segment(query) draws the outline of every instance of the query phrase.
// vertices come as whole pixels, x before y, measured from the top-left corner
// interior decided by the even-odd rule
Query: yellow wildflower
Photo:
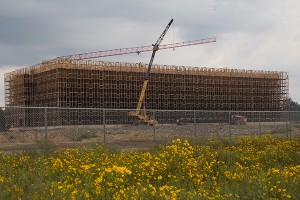
[[[91,166],[89,165],[81,165],[80,167],[86,171],[87,170],[91,168]]]

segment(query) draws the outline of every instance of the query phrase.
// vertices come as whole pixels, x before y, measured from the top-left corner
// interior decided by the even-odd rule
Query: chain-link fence
[[[59,147],[86,146],[100,144],[123,147],[133,147],[148,146],[154,144],[165,144],[170,141],[177,138],[199,140],[206,140],[213,137],[230,138],[242,135],[256,135],[271,134],[275,136],[295,137],[300,135],[300,112],[292,111],[203,111],[155,110],[141,111],[141,115],[158,122],[153,125],[146,123],[135,116],[129,114],[132,110],[85,108],[47,108],[37,107],[33,108],[25,107],[2,107],[0,114],[0,150],[5,151],[26,150],[45,149]]]

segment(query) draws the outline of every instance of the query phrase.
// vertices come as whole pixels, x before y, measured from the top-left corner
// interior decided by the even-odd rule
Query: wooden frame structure
[[[104,62],[100,61],[86,61],[52,60],[5,74],[5,100],[6,106],[42,107],[97,108],[135,109],[146,71],[145,65],[137,63]],[[287,72],[245,70],[221,68],[190,67],[162,65],[153,65],[144,105],[148,109],[179,110],[217,110],[260,111],[275,111],[288,110],[288,93],[289,84]]]

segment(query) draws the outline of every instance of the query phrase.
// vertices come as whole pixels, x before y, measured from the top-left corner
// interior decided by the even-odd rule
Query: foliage
[[[230,143],[224,143],[219,140],[211,139],[207,145],[191,145],[188,141],[176,140],[170,145],[151,152],[112,152],[100,146],[89,148],[60,149],[46,156],[40,155],[31,156],[25,153],[8,154],[0,153],[0,199],[300,199],[300,139],[273,139],[267,135],[263,137],[240,137]]]
[[[291,112],[289,118],[289,120],[294,121],[298,123],[299,123],[300,119],[300,115],[299,110],[300,112],[300,107],[299,103],[295,102],[290,98],[289,100],[290,106],[290,111],[297,111],[295,112]]]
[[[300,107],[299,103],[295,102],[290,98],[289,100],[290,102],[290,110],[293,111],[300,111]]]
[[[9,129],[10,128],[7,124],[6,116],[5,109],[4,111],[1,107],[0,109],[0,131],[5,131]]]

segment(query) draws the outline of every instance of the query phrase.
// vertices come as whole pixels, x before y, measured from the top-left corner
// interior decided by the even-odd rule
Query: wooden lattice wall
[[[55,107],[115,108],[130,109],[134,109],[136,106],[145,74],[146,66],[140,63],[130,63],[87,61],[76,61],[54,60],[5,74],[5,98],[6,106]],[[287,72],[267,71],[243,70],[222,68],[218,69],[199,67],[170,66],[166,65],[154,65],[152,69],[149,83],[146,94],[144,105],[147,109],[180,110],[236,110],[279,111],[288,109],[288,76]]]

